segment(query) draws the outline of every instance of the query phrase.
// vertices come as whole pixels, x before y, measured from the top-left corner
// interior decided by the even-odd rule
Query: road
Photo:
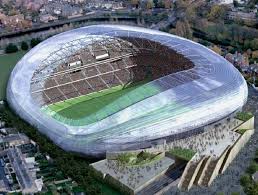
[[[129,20],[133,20],[137,21],[137,16],[129,16],[128,14],[122,15],[111,14],[107,15],[107,12],[103,11],[97,11],[99,12],[95,12],[94,15],[89,15],[73,18],[68,19],[64,20],[60,20],[55,22],[45,23],[47,24],[41,24],[37,26],[31,27],[33,28],[18,31],[14,32],[4,33],[5,34],[0,34],[0,38],[9,38],[17,36],[23,35],[34,32],[37,32],[50,29],[51,28],[63,26],[64,24],[68,24],[77,22],[80,23],[80,22],[95,21],[110,20],[110,18],[115,17],[118,21]]]
[[[137,194],[138,195],[150,195],[154,194],[158,192],[165,187],[178,179],[182,174],[186,165],[186,163],[185,163],[183,164],[182,164],[175,169],[169,170],[163,175],[159,178],[150,184]]]

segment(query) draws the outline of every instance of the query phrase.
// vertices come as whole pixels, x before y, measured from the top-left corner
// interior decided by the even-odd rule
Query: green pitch
[[[125,88],[121,85],[117,86],[97,92],[81,96],[64,101],[53,104],[43,107],[43,110],[51,115],[51,116],[60,121],[73,126],[79,126],[93,123],[103,119],[133,104],[146,98],[156,94],[160,92],[159,88],[150,84],[146,84],[145,85],[146,81],[141,81],[143,82],[136,83]]]

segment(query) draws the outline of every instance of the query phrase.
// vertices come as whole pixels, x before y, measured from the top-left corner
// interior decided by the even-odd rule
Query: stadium
[[[246,83],[244,79],[235,67],[223,58],[207,48],[201,45],[186,39],[162,32],[136,27],[113,25],[97,25],[77,29],[54,36],[42,42],[25,55],[17,64],[10,77],[7,89],[7,99],[11,107],[22,118],[31,124],[65,150],[77,152],[89,155],[100,155],[110,151],[147,148],[163,140],[169,141],[195,135],[203,132],[205,126],[222,119],[240,110],[246,101],[248,92]]]

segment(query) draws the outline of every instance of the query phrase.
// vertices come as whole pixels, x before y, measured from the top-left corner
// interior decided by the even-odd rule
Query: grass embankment
[[[235,117],[237,119],[244,121],[244,122],[252,118],[253,116],[253,114],[248,112],[249,113],[243,112],[238,112]]]
[[[130,152],[119,154],[117,158],[118,162],[123,165],[128,166],[134,166],[147,164],[157,160],[161,158],[161,153],[156,153],[156,154],[143,151],[139,153],[130,153]]]
[[[172,155],[181,159],[188,161],[190,161],[195,154],[196,152],[190,149],[188,149],[184,148],[176,147],[172,149],[168,152]]]
[[[242,135],[249,129],[238,129],[236,132]]]
[[[26,52],[24,51],[19,51],[19,52],[8,54],[6,54],[0,55],[0,100],[1,100],[5,99],[6,93],[6,87],[8,82],[9,76],[14,67],[19,60],[23,57]]]

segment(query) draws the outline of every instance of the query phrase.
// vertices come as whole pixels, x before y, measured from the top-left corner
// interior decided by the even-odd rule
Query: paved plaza
[[[163,157],[159,160],[157,160],[143,165],[135,166],[130,166],[120,165],[117,160],[110,160],[106,159],[92,164],[95,169],[103,173],[104,174],[108,174],[119,181],[127,186],[132,189],[135,190],[139,188],[143,185],[149,181],[154,178],[162,172],[166,170],[175,162],[173,159],[167,157]]]
[[[258,130],[253,135],[250,140],[231,163],[224,173],[220,175],[212,182],[211,186],[207,187],[203,187],[195,186],[190,189],[190,191],[181,191],[175,187],[172,188],[164,194],[168,195],[170,194],[177,195],[216,195],[222,191],[225,195],[230,194],[233,192],[238,192],[241,194],[245,194],[240,184],[240,178],[245,172],[245,171],[250,164],[254,157],[258,144]],[[258,115],[258,93],[253,88],[249,87],[249,94],[247,103],[244,108],[244,112],[252,112],[256,118]],[[255,119],[255,128],[257,129],[258,125],[258,121]]]
[[[168,143],[167,148],[168,149],[176,147],[192,149],[198,153],[198,155],[196,155],[196,160],[200,160],[200,157],[205,155],[206,156],[212,156],[215,158],[219,157],[225,150],[228,146],[233,145],[235,142],[240,136],[241,135],[233,131],[232,130],[241,123],[241,121],[232,117],[231,117],[224,119],[215,124],[205,127],[205,133],[199,134],[198,135],[179,140],[177,140],[171,143]]]

